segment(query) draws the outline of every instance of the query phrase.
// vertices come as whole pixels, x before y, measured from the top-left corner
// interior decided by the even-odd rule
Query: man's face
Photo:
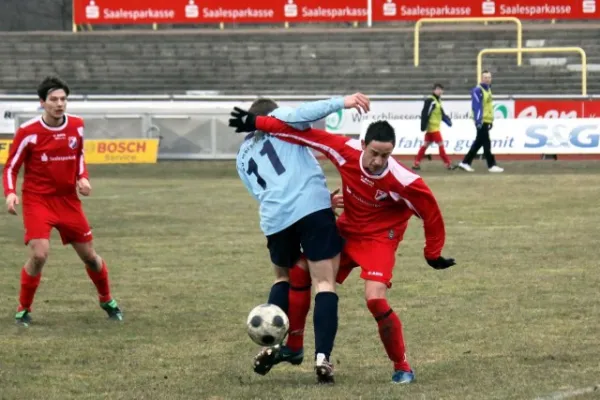
[[[374,140],[367,145],[363,139],[362,144],[364,154],[362,158],[362,165],[365,170],[372,174],[376,174],[382,171],[387,165],[388,160],[392,153],[394,148],[394,144],[389,142],[382,142]]]
[[[434,94],[439,97],[441,97],[443,93],[443,89],[438,87],[434,89]]]
[[[491,73],[483,73],[482,76],[482,82],[489,85],[492,83],[492,77]]]
[[[67,96],[64,90],[60,89],[53,91],[49,93],[45,101],[43,100],[39,101],[47,114],[54,118],[59,119],[63,117],[66,110],[67,102]]]

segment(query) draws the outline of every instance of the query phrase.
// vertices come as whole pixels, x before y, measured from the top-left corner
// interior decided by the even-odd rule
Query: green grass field
[[[33,309],[34,324],[28,329],[18,329],[13,322],[19,283],[19,271],[26,258],[21,219],[4,214],[0,215],[0,296],[2,308],[0,323],[0,399],[85,399],[531,399],[561,390],[570,390],[600,383],[600,277],[598,263],[600,162],[547,162],[505,163],[506,174],[444,172],[439,163],[427,163],[422,174],[437,196],[447,222],[446,256],[456,257],[458,264],[448,271],[434,271],[422,260],[423,232],[418,220],[413,219],[399,251],[390,302],[403,321],[408,352],[419,382],[409,386],[390,385],[392,370],[362,296],[363,285],[356,271],[340,289],[340,326],[333,357],[338,382],[332,387],[316,387],[311,356],[300,367],[276,367],[266,378],[253,374],[250,361],[258,348],[246,335],[245,320],[250,308],[266,300],[272,277],[265,241],[258,227],[257,207],[236,176],[232,162],[187,162],[140,166],[91,166],[93,196],[83,202],[94,231],[96,248],[109,264],[113,291],[125,313],[124,324],[109,323],[96,301],[95,291],[71,247],[62,247],[57,233],[53,236],[51,253]],[[313,352],[312,312],[307,326],[306,353]],[[329,186],[338,187],[339,178],[328,164]],[[485,170],[479,161],[474,167]]]

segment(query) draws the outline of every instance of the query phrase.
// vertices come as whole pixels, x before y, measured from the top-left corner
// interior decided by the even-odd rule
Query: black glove
[[[440,256],[436,259],[432,260],[431,259],[427,259],[427,263],[433,268],[437,270],[446,269],[456,264],[454,259],[452,258],[445,258]]]
[[[245,132],[252,132],[256,130],[256,124],[255,126],[256,119],[256,115],[250,113],[237,107],[234,107],[234,111],[232,111],[230,115],[235,118],[229,119],[229,126],[236,128],[235,133]]]

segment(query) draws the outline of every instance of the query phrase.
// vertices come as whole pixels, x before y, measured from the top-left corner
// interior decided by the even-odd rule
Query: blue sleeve
[[[254,193],[252,189],[252,185],[250,183],[247,175],[240,165],[240,161],[238,158],[236,167],[238,174],[244,185],[252,197],[257,201],[259,201],[259,200],[258,196]]]
[[[273,111],[270,115],[286,123],[296,129],[301,130],[306,130],[311,128],[311,123],[315,122],[327,116],[344,108],[344,101],[343,97],[336,97],[331,99],[305,103],[296,108],[288,107],[280,107]]]
[[[476,125],[481,125],[483,117],[483,93],[481,89],[477,86],[472,89],[471,93],[472,103],[472,107],[473,115]]]

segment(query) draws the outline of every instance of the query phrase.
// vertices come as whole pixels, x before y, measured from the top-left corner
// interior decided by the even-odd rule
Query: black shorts
[[[269,250],[272,263],[277,266],[282,267],[293,267],[300,258],[303,253],[309,261],[318,261],[330,259],[341,253],[344,242],[338,231],[334,212],[330,207],[313,213],[306,216],[284,230],[274,234],[267,236],[267,246]]]

